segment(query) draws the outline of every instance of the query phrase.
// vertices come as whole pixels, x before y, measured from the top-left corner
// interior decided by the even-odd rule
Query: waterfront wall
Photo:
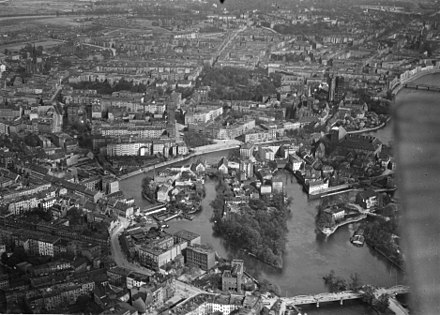
[[[419,66],[411,70],[408,70],[403,73],[398,77],[397,77],[392,81],[390,83],[389,88],[395,96],[403,87],[404,89],[405,84],[415,80],[419,78],[428,74],[440,73],[440,64],[438,64],[434,66],[429,66],[423,67]]]
[[[376,131],[380,129],[385,127],[387,123],[392,119],[390,118],[388,118],[385,122],[375,127],[352,131],[348,131],[347,134],[358,134],[371,132]]]
[[[224,145],[226,146],[205,149],[200,149],[197,151],[186,156],[179,157],[146,167],[137,170],[123,175],[119,176],[119,180],[124,180],[134,176],[154,170],[163,167],[173,164],[188,160],[193,157],[194,157],[210,153],[222,151],[226,150],[239,148],[239,145],[235,145],[230,146]]]

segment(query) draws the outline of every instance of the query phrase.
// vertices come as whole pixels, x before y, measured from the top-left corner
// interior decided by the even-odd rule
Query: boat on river
[[[364,245],[365,241],[364,230],[362,229],[358,229],[352,236],[350,239],[351,243],[356,246],[361,247]]]

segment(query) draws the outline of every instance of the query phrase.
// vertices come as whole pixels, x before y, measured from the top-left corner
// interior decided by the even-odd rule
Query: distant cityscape
[[[405,274],[405,256],[400,243],[400,208],[394,172],[399,167],[393,151],[393,142],[385,142],[374,133],[392,124],[392,106],[401,90],[440,91],[440,84],[417,83],[421,77],[440,73],[440,2],[370,1],[262,1],[152,0],[67,1],[63,0],[0,0],[0,313],[142,314],[305,314],[316,306],[323,309],[328,305],[355,300],[379,314],[413,314],[408,301],[411,289],[406,280],[389,287],[362,281],[362,274],[338,274],[331,270],[322,280],[327,292],[291,296],[250,268],[252,260],[281,272],[286,266],[288,223],[295,214],[297,201],[288,194],[288,182],[302,187],[309,200],[318,200],[315,222],[316,238],[328,239],[345,225],[350,227],[352,249],[364,246],[401,274]],[[223,258],[216,247],[192,229],[169,229],[179,219],[197,224],[197,217],[209,211],[209,229],[235,254]],[[142,203],[121,183],[143,175],[139,188]],[[215,189],[208,202],[207,182]],[[220,155],[215,161],[206,158],[215,151]]]

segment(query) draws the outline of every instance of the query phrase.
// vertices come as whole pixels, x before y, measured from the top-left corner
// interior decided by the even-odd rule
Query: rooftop
[[[185,230],[182,230],[175,233],[174,232],[174,236],[175,236],[188,241],[191,241],[199,237],[200,237],[200,235],[196,233]]]

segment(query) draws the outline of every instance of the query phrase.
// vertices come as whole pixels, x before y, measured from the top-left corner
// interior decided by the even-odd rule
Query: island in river
[[[273,194],[272,197],[268,196],[261,196],[257,195],[257,198],[243,198],[242,203],[237,203],[237,200],[232,200],[233,194],[231,187],[235,182],[231,179],[220,176],[216,188],[217,196],[211,203],[213,210],[213,214],[212,219],[214,232],[226,240],[229,245],[234,248],[243,250],[252,256],[276,268],[283,268],[283,256],[286,246],[287,222],[290,212],[288,205],[289,201],[285,201],[284,194]],[[249,185],[243,189],[254,190],[253,186]]]

